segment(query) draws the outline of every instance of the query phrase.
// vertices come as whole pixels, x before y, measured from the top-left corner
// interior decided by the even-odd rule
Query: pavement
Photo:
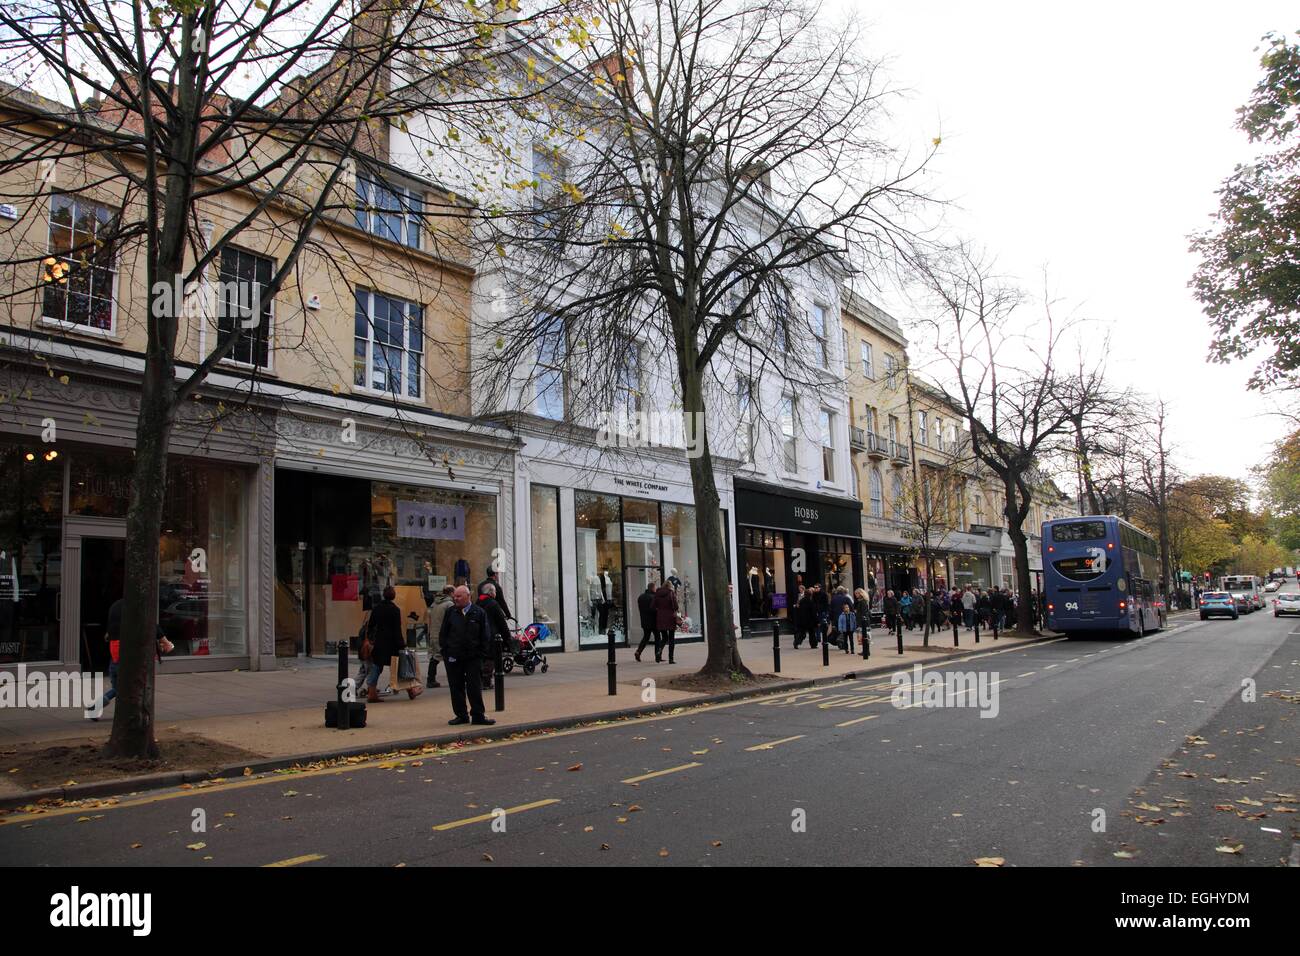
[[[931,656],[927,672],[951,681],[932,698],[893,700],[893,681],[877,676],[540,735],[169,790],[0,816],[0,860],[14,865],[65,862],[102,866],[557,865],[970,865],[978,858],[1016,865],[1273,867],[1299,864],[1297,707],[1300,703],[1300,626],[1254,614],[1237,622],[1182,617],[1165,633],[1141,639],[1019,642],[964,661]],[[346,824],[361,807],[365,825]]]
[[[453,734],[447,723],[452,714],[447,687],[428,689],[413,701],[401,693],[369,706],[366,727],[341,731],[324,727],[324,704],[333,698],[337,664],[335,659],[295,659],[276,670],[172,674],[163,663],[157,680],[156,699],[159,732],[177,730],[242,749],[273,761],[318,759],[331,753],[369,751]],[[484,692],[489,715],[498,721],[493,732],[608,716],[611,712],[684,705],[708,696],[663,688],[669,678],[697,671],[706,659],[704,644],[679,645],[675,664],[655,664],[650,647],[638,663],[631,648],[617,649],[617,695],[609,696],[606,650],[549,654],[549,671],[526,676],[517,670],[506,678],[506,710],[495,713],[493,692]],[[821,649],[792,649],[789,635],[782,637],[781,679],[792,682],[839,678],[847,674],[898,667],[1027,642],[1025,638],[1002,637],[996,641],[985,630],[978,645],[963,628],[959,647],[953,647],[951,631],[931,635],[931,648],[922,648],[920,631],[904,631],[904,653],[882,632],[876,632],[869,661],[831,647],[828,666],[823,666]],[[66,744],[106,740],[111,732],[111,705],[99,722],[88,721],[79,709],[0,709],[0,746],[27,743]],[[741,656],[754,673],[773,672],[771,638],[742,641]],[[0,780],[0,799],[29,792],[11,778]],[[473,728],[477,737],[487,728]]]

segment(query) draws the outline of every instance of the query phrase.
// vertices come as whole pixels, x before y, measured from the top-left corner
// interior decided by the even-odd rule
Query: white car
[[[1281,592],[1274,598],[1274,616],[1279,617],[1284,614],[1293,614],[1300,615],[1300,593],[1294,592]]]
[[[1281,582],[1274,580],[1265,585],[1263,589],[1265,593],[1272,593],[1278,591],[1281,586]]]

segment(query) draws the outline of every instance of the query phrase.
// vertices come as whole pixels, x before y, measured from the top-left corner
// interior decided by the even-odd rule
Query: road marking
[[[835,725],[841,728],[850,726],[856,724],[874,719],[875,719],[881,715],[875,714],[854,719]]]
[[[1054,668],[1059,665],[1057,664],[1050,664],[1052,665],[1048,665],[1043,669],[1050,669]]]
[[[654,778],[702,766],[701,762],[692,762],[683,765],[638,776],[622,780],[621,782],[625,784],[633,784]]]
[[[1081,659],[1079,658],[1075,658],[1067,661],[1064,663],[1073,663],[1077,662]]]
[[[494,819],[495,813],[488,813],[469,818],[433,826],[432,831],[445,831],[460,827],[488,821]],[[538,801],[506,809],[502,812],[508,815],[555,804],[561,801],[553,798]]]
[[[321,854],[308,854],[262,865],[265,868],[278,868],[295,866],[324,859],[326,857]]]
[[[770,750],[779,745],[801,739],[807,736],[802,734],[746,748],[744,749],[748,752]]]
[[[1037,673],[1035,671],[1031,671],[1018,675],[1017,674],[1017,678],[1021,678],[1031,676]]]

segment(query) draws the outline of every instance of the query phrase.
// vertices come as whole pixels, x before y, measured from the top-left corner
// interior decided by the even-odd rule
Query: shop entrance
[[[77,629],[80,647],[80,662],[83,672],[106,672],[110,662],[110,653],[106,635],[109,608],[124,594],[125,541],[120,538],[96,537],[81,537],[80,542],[80,587]]]

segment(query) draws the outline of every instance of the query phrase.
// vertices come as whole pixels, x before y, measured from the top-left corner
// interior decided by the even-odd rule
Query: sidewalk
[[[403,693],[369,706],[366,728],[341,731],[324,727],[324,704],[333,699],[337,662],[299,659],[275,671],[168,674],[164,665],[157,682],[158,733],[177,730],[256,753],[265,758],[310,757],[337,750],[362,747],[381,749],[387,744],[449,734],[452,712],[446,683],[410,701]],[[660,704],[689,703],[709,695],[669,690],[661,686],[671,677],[697,671],[706,657],[704,644],[680,645],[675,665],[655,664],[649,647],[638,664],[630,647],[617,650],[617,696],[609,696],[605,650],[549,655],[550,672],[524,676],[517,670],[506,678],[506,711],[493,713],[493,691],[484,691],[489,716],[496,718],[498,729]],[[1034,642],[1026,639],[1004,637],[994,642],[990,632],[982,632],[980,645],[963,629],[960,648],[953,648],[951,631],[933,634],[931,649],[920,649],[920,632],[904,632],[905,652],[900,656],[885,632],[876,632],[869,661],[831,647],[828,666],[823,667],[821,648],[793,650],[789,636],[782,638],[781,680],[755,689],[757,693],[777,690],[792,682],[834,678],[867,670],[890,671],[923,662],[936,663],[957,654],[990,651]],[[0,746],[35,743],[89,743],[108,738],[111,728],[112,704],[99,722],[88,721],[78,709],[0,709]],[[742,641],[741,656],[755,674],[772,673],[771,639]],[[0,796],[21,791],[14,783],[0,778]],[[652,699],[641,683],[646,677],[656,682]]]

